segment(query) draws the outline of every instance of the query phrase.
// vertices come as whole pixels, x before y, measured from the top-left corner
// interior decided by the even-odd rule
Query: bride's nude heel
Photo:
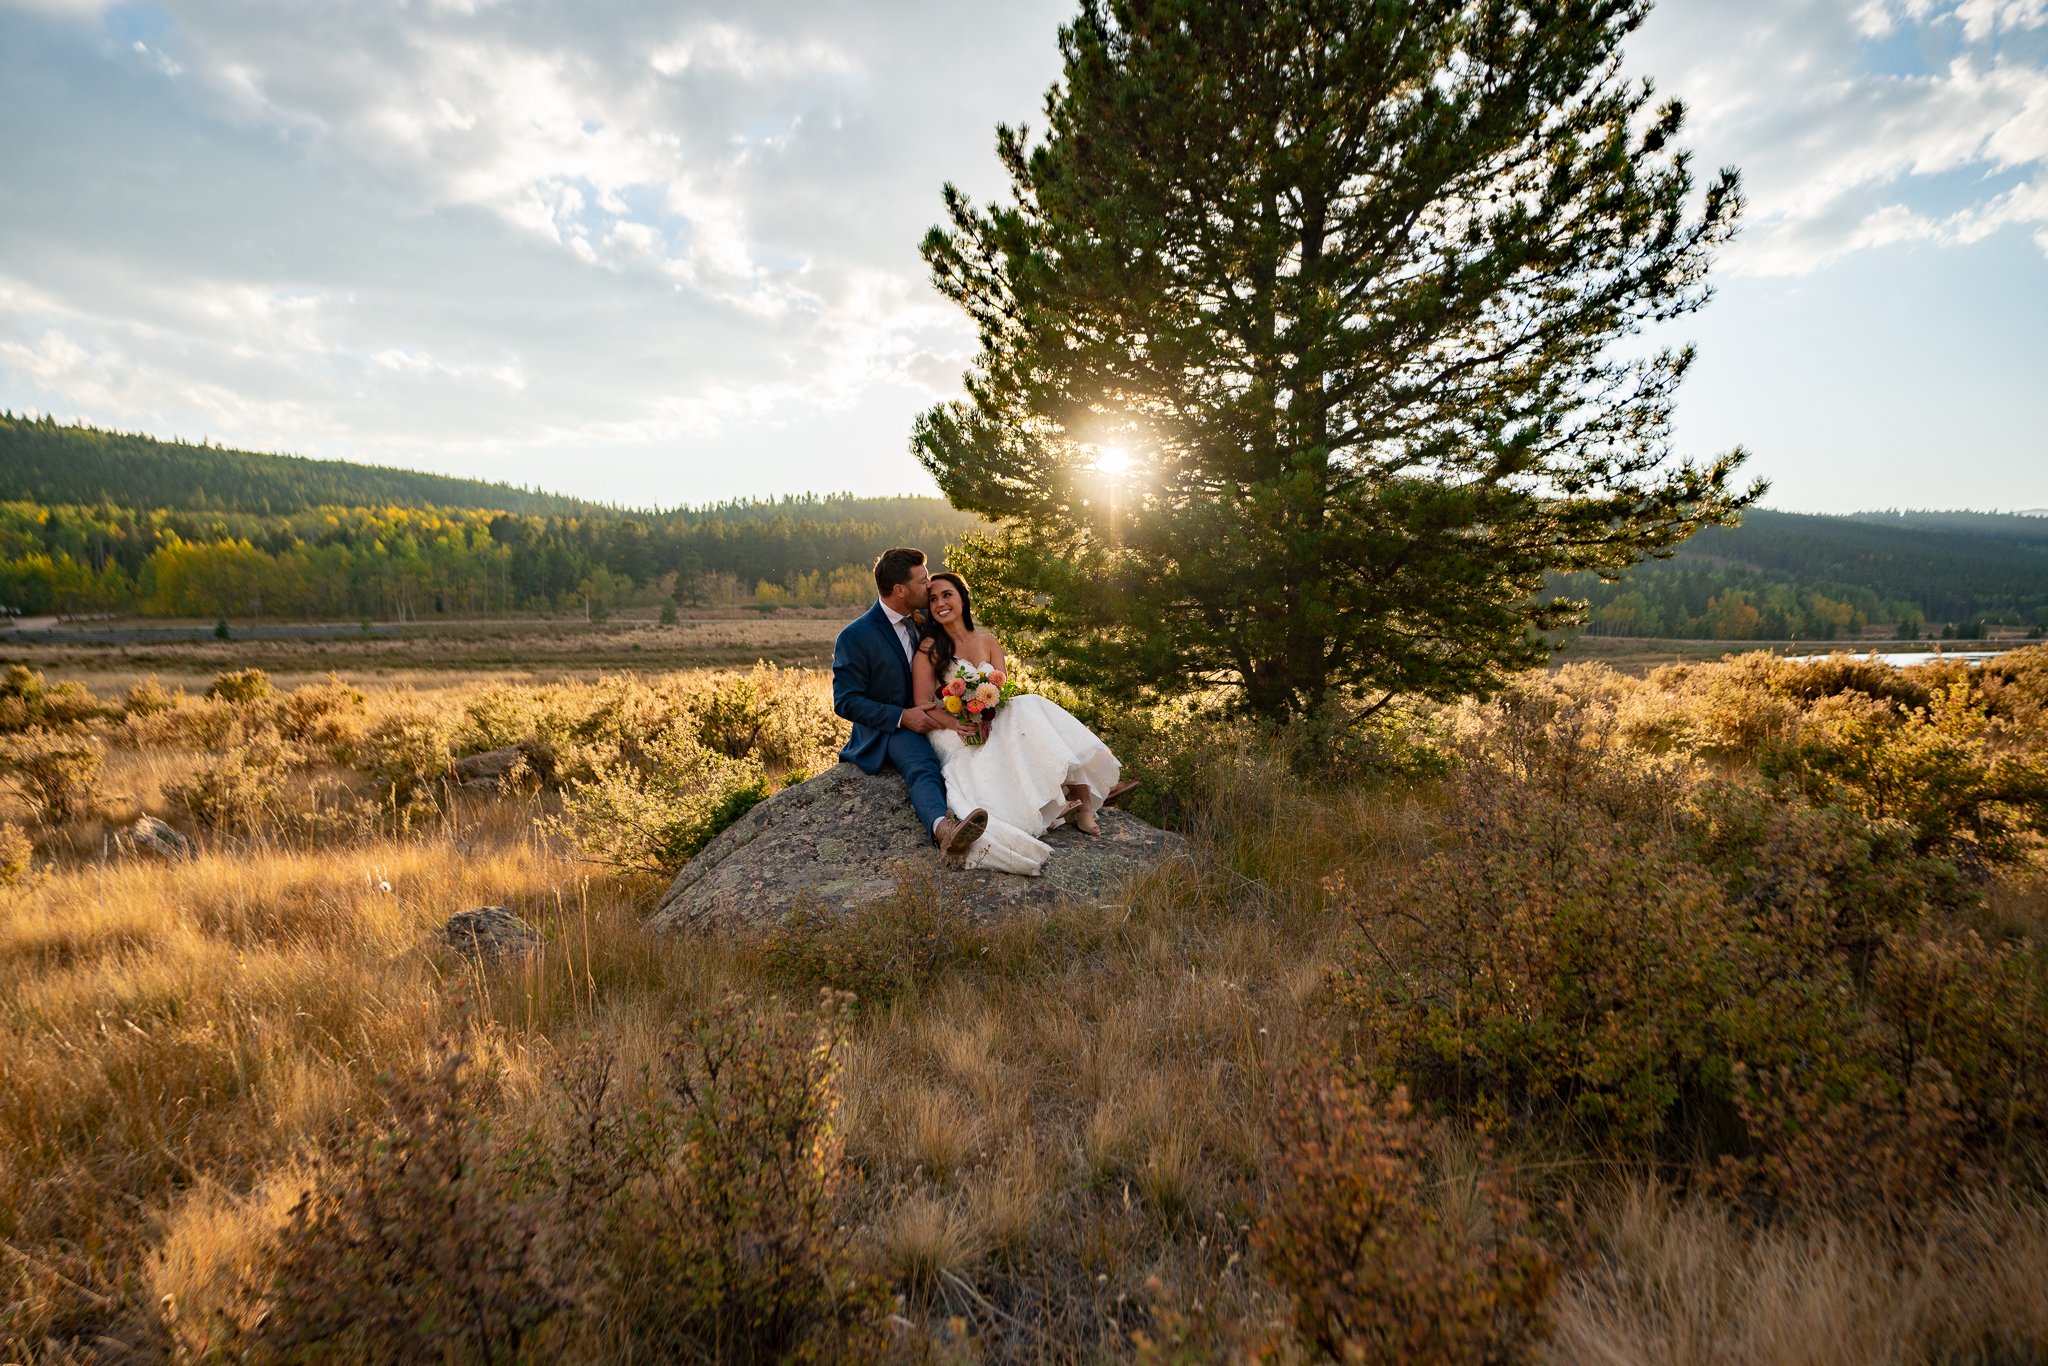
[[[1063,785],[1063,793],[1069,799],[1059,818],[1084,834],[1093,836],[1100,834],[1100,825],[1088,809],[1087,799],[1090,794],[1088,786],[1079,784]]]

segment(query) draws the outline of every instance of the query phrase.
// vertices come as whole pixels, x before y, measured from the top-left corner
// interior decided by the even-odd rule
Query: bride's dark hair
[[[946,628],[935,620],[928,620],[926,631],[927,638],[932,640],[934,648],[933,662],[939,686],[943,687],[956,656],[953,640]],[[972,613],[970,590],[962,577],[949,571],[929,575],[932,581],[943,580],[953,584],[961,600],[961,623],[965,632],[972,633],[975,629]]]

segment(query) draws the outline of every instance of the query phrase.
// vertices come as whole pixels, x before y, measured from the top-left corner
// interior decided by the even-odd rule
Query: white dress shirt
[[[880,604],[895,630],[897,636],[905,651],[906,659],[914,659],[917,637],[916,624],[906,615],[890,609],[885,602]]]

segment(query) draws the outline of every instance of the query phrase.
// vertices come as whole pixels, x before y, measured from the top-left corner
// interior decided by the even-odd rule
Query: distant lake
[[[1816,662],[1843,655],[1858,659],[1866,659],[1899,667],[1911,667],[1944,660],[1977,663],[1997,657],[2007,651],[2000,650],[1952,651],[1875,652],[1864,654],[1843,651],[1787,657],[1788,662]]]

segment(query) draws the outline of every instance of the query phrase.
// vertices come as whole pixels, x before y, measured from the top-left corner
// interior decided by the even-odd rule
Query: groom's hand
[[[913,708],[903,710],[901,725],[916,732],[927,734],[941,730],[950,730],[960,734],[966,734],[966,728],[952,715],[934,708]]]

